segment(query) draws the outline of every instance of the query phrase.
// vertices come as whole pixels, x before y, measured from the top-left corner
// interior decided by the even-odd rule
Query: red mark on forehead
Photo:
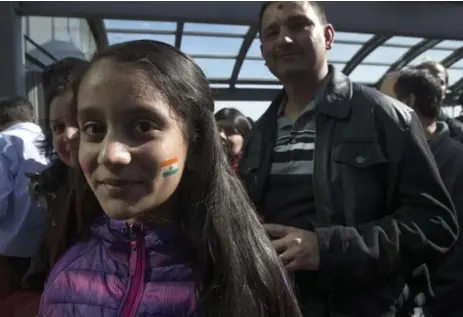
[[[277,7],[279,9],[283,9],[284,7],[283,3],[279,3]]]

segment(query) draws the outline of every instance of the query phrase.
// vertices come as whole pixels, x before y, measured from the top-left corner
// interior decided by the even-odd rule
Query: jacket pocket
[[[384,211],[386,203],[388,161],[382,152],[381,146],[374,140],[371,141],[347,142],[340,143],[334,147],[332,154],[332,162],[330,179],[331,183],[332,204],[336,206],[335,210],[342,210],[335,219],[345,225],[354,225],[371,221],[380,218]]]
[[[360,169],[365,169],[377,165],[387,163],[387,158],[383,154],[380,145],[376,141],[372,140],[373,141],[350,142],[346,142],[340,143],[334,148],[333,159],[335,162],[353,167]]]

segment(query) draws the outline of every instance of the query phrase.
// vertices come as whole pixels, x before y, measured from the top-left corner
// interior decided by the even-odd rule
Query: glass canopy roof
[[[109,44],[141,39],[151,39],[165,42],[178,48],[195,59],[208,77],[214,88],[276,88],[280,87],[275,77],[270,73],[265,65],[260,53],[260,44],[256,28],[250,26],[150,21],[104,20]],[[450,89],[455,82],[458,90],[463,88],[461,81],[463,74],[463,41],[440,40],[398,36],[382,36],[371,34],[336,32],[334,46],[328,54],[329,62],[338,69],[349,75],[352,80],[363,84],[374,85],[389,71],[398,70],[404,67],[413,66],[425,61],[430,60],[441,62],[448,68]]]

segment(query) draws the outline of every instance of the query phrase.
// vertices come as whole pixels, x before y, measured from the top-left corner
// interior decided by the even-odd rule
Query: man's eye
[[[84,125],[82,131],[86,134],[90,136],[95,135],[101,134],[105,132],[105,129],[103,125],[98,123],[93,122],[89,122],[85,124]]]

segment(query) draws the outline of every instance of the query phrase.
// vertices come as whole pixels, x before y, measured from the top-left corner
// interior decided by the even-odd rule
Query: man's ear
[[[334,42],[335,32],[334,28],[331,24],[327,24],[324,29],[325,44],[326,50],[330,50],[332,47]]]

